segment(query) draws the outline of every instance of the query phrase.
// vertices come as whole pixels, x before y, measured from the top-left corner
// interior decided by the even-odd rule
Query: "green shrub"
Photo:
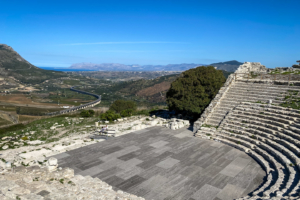
[[[26,140],[28,140],[28,137],[26,136],[22,137],[21,139],[25,141]]]
[[[101,114],[100,117],[101,120],[113,121],[119,119],[117,118],[121,118],[120,114],[118,114],[110,110],[109,110],[106,112]]]
[[[94,110],[82,110],[80,114],[81,117],[91,117],[95,114]]]
[[[128,117],[133,115],[133,110],[131,109],[125,109],[127,110],[122,110],[120,113],[121,116],[124,117]]]

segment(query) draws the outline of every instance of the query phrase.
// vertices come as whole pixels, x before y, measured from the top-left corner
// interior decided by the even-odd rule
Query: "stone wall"
[[[238,69],[234,72],[237,73],[241,73],[258,72],[267,72],[267,68],[259,62],[244,62],[244,64],[240,65]]]

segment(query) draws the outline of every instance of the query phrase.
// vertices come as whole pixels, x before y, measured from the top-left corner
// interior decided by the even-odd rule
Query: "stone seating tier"
[[[264,124],[259,121],[251,121],[246,124],[247,128],[243,127],[244,128],[244,132],[242,133],[248,132],[256,135],[258,134],[263,137],[267,139],[271,139],[275,141],[285,141],[278,137],[278,132],[265,128],[266,124]],[[287,149],[279,143],[277,142],[278,144],[276,148],[281,150],[279,151],[285,151],[285,152],[294,162],[295,163],[299,163],[300,161],[298,158],[299,152],[298,154],[299,150],[295,145],[290,143],[288,140],[283,143],[287,145],[288,149]],[[226,125],[228,126],[232,129],[236,129],[236,125],[241,127],[244,126],[241,122],[242,121],[247,121],[240,116],[237,118],[233,118],[234,120],[234,126],[232,125]],[[230,115],[229,117],[227,118],[232,119]],[[295,142],[295,139],[290,141]],[[293,151],[288,150],[293,148]],[[299,145],[299,142],[295,144]],[[270,142],[272,141],[268,140],[266,140]],[[228,123],[232,123],[232,120],[231,122]],[[275,145],[274,143],[273,146]]]
[[[279,163],[281,161],[277,161],[272,157],[264,150],[258,147],[257,146],[254,150],[263,157],[271,163],[273,163],[274,168],[277,173],[277,178],[273,186],[272,187],[276,186],[279,190],[280,185],[283,189],[284,187],[284,179],[288,179],[289,175],[287,170],[281,170],[285,168]],[[246,147],[243,147],[246,143],[241,140],[237,139],[237,138],[224,135],[220,135],[220,137],[223,137],[222,142],[226,140],[231,141],[232,146],[239,146],[236,148],[240,149],[244,149]],[[219,137],[218,139],[220,140]]]
[[[268,180],[277,180],[270,186],[272,181],[267,181],[259,188],[253,192],[252,196],[258,198],[272,198],[269,196],[276,196],[279,191],[281,195],[298,195],[300,187],[299,179],[300,175],[299,171],[300,157],[299,159],[300,145],[300,131],[298,123],[299,111],[287,108],[277,107],[279,106],[252,103],[246,102],[237,106],[226,115],[215,113],[211,116],[222,118],[222,122],[219,124],[219,128],[214,133],[212,137],[222,142],[246,152],[260,163],[267,173],[271,178]],[[203,130],[199,130],[196,136],[201,136]],[[204,134],[210,134],[208,129]],[[263,162],[269,162],[267,164]],[[284,133],[289,132],[289,134]]]
[[[263,143],[260,143],[260,148],[261,148],[276,156],[277,159],[285,166],[284,170],[277,169],[278,173],[278,178],[275,185],[271,187],[275,187],[276,188],[275,192],[276,191],[279,189],[283,191],[284,192],[286,192],[287,188],[290,188],[292,183],[294,182],[295,172],[296,171],[292,169],[287,167],[288,158],[287,158],[282,154],[271,147],[268,147],[268,145],[264,145]],[[220,136],[226,138],[224,139],[230,140],[237,143],[237,144],[248,147],[251,143],[243,141],[243,140],[228,136],[224,135],[220,135]],[[257,145],[254,149],[256,149],[255,150],[259,148]],[[284,181],[284,179],[291,180],[289,181]],[[257,152],[261,153],[262,152],[258,150]],[[262,154],[265,155],[267,154]]]
[[[229,145],[243,151],[254,158],[262,167],[267,172],[267,177],[264,183],[258,188],[247,196],[239,199],[299,199],[300,185],[300,114],[299,110],[278,106],[286,101],[285,97],[293,91],[297,91],[300,98],[300,81],[287,82],[286,80],[263,80],[259,78],[255,79],[244,79],[239,76],[231,75],[224,86],[212,102],[209,107],[195,123],[194,128],[199,129],[195,135],[207,139],[212,139]],[[204,129],[200,126],[204,124],[216,127],[218,129]],[[238,77],[237,81],[234,77]],[[270,77],[275,79],[275,76]]]

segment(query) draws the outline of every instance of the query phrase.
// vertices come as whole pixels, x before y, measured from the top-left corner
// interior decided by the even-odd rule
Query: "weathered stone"
[[[25,174],[22,179],[25,183],[29,183],[33,182],[33,178],[28,174]]]
[[[11,190],[11,191],[18,196],[20,195],[24,195],[32,193],[30,192],[31,191],[22,187],[16,187]]]
[[[57,164],[57,159],[53,157],[52,157],[48,159],[48,162],[49,166],[56,166]]]
[[[19,187],[19,185],[17,185],[14,181],[6,180],[0,180],[0,190],[3,191],[11,190],[16,187]]]
[[[1,148],[4,150],[9,148],[9,146],[7,145],[5,145]]]
[[[74,177],[74,170],[70,168],[64,168],[61,172],[64,178],[69,178],[69,179]]]

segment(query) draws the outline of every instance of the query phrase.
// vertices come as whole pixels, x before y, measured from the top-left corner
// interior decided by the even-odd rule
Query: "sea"
[[[70,72],[75,71],[73,72],[80,71],[97,71],[95,70],[91,70],[77,69],[64,68],[56,67],[38,67],[45,70],[61,71],[66,72]]]

